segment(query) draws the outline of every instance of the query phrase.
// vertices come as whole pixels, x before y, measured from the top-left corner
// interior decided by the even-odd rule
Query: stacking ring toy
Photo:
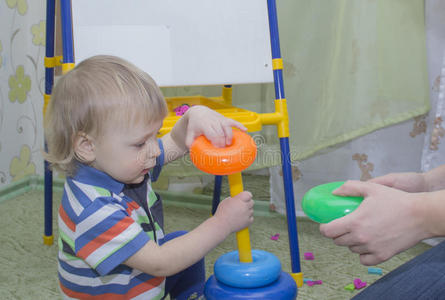
[[[317,186],[309,190],[304,196],[302,202],[302,208],[305,214],[314,221],[321,223],[327,223],[333,220],[344,216],[352,212],[360,205],[363,200],[363,197],[355,197],[334,195],[331,193],[345,182],[332,182]]]
[[[203,136],[197,137],[192,144],[190,150],[190,156],[193,163],[200,170],[210,174],[219,175],[228,175],[240,172],[250,166],[256,158],[257,149],[254,141],[248,134],[241,131],[234,130],[233,133],[232,144],[226,147],[220,148],[213,146],[209,140]]]
[[[263,300],[279,299],[283,300],[290,299],[296,299],[298,292],[294,279],[288,273],[282,272],[279,277],[274,283],[265,286],[249,289],[244,289],[228,286],[218,281],[213,274],[206,282],[204,293],[207,300],[219,300],[223,299],[238,300],[244,300],[248,299]]]
[[[253,249],[252,254],[253,262],[245,263],[240,262],[238,251],[233,251],[225,254],[219,257],[214,266],[214,274],[217,280],[229,286],[240,288],[255,288],[268,285],[277,280],[281,273],[281,264],[278,258],[274,254],[261,250]]]

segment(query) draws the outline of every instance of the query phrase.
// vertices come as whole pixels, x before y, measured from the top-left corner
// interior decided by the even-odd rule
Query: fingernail
[[[334,193],[335,195],[335,193],[339,194],[343,194],[338,192],[338,190],[341,188],[338,188],[332,191],[332,193]]]

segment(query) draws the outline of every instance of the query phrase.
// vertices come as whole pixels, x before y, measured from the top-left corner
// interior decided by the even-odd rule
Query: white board
[[[273,82],[269,30],[266,0],[93,0],[72,0],[73,28],[76,63],[96,54],[108,54],[120,56],[134,63],[152,76],[160,86],[176,86],[255,83]]]

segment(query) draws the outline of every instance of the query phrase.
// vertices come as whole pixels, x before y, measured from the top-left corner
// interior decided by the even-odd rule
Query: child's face
[[[95,159],[92,166],[106,173],[115,179],[126,184],[134,184],[142,182],[145,176],[156,163],[156,157],[160,155],[160,151],[156,136],[163,123],[158,121],[150,124],[140,122],[128,129],[117,126],[109,126],[105,133],[96,140],[94,145]]]

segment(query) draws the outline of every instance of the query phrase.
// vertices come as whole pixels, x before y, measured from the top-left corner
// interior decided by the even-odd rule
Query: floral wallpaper
[[[0,187],[19,180],[29,175],[43,174],[43,161],[41,155],[41,151],[43,143],[42,118],[42,113],[44,86],[44,71],[43,62],[45,51],[45,12],[46,2],[42,0],[0,0],[0,120]]]

